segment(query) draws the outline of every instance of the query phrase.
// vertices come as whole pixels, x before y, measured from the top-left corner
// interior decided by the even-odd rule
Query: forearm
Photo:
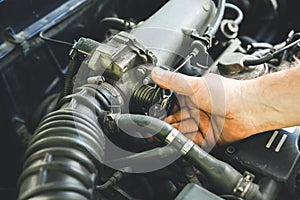
[[[300,66],[295,68],[291,69],[264,76],[254,80],[246,81],[243,85],[243,90],[245,93],[244,97],[251,101],[249,101],[250,107],[256,115],[258,127],[257,126],[258,131],[265,131],[267,130],[293,126],[300,125]]]

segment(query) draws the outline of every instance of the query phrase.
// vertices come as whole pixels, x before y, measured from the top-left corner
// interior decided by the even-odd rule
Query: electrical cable
[[[39,34],[39,36],[41,39],[46,41],[49,42],[63,45],[70,46],[72,47],[73,45],[74,44],[64,41],[59,40],[51,38],[50,38],[44,35],[46,31],[48,31],[48,28],[47,30],[41,31]]]
[[[277,55],[291,48],[300,43],[300,39],[295,40],[297,41],[292,42],[284,47],[280,49],[273,52],[268,53],[264,56],[260,58],[254,59],[249,59],[244,60],[243,65],[246,66],[252,66],[259,65],[265,63],[269,61]]]

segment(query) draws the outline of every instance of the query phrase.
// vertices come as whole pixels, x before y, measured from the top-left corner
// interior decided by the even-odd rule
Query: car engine
[[[247,80],[295,67],[299,64],[300,40],[297,6],[296,0],[153,0],[57,0],[45,2],[31,0],[17,1],[0,1],[0,26],[2,33],[0,40],[0,92],[1,140],[0,195],[2,199],[35,200],[74,199],[133,200],[174,199],[179,200],[279,200],[300,198],[300,160],[299,143],[300,129],[296,127],[262,133],[232,144],[222,145],[215,144],[208,148],[202,148],[163,120],[180,104],[174,91],[158,87],[153,81],[150,74],[154,67],[197,77],[212,73],[233,79]],[[219,99],[225,98],[220,94]]]

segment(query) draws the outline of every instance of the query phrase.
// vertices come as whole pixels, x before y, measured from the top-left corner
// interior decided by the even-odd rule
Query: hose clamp
[[[173,141],[177,136],[179,133],[179,131],[174,128],[173,130],[172,128],[172,130],[168,135],[165,140],[165,142],[169,144],[173,142]]]
[[[182,155],[186,155],[192,148],[194,146],[194,142],[192,140],[188,140],[184,145],[181,150],[181,152],[184,154]]]
[[[245,171],[242,178],[241,178],[236,186],[233,191],[234,194],[243,198],[245,196],[249,189],[255,177],[254,175],[247,171]]]

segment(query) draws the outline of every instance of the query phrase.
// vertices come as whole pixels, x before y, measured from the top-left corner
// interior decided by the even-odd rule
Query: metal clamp
[[[167,106],[169,102],[171,97],[172,97],[173,93],[174,92],[170,90],[169,89],[167,94],[166,90],[164,90],[163,99],[162,100],[161,107],[162,109],[166,109]]]
[[[165,142],[169,144],[172,143],[179,133],[179,131],[174,128],[173,130],[172,128],[172,130],[168,135],[165,140]]]
[[[181,151],[183,154],[184,155],[185,155],[191,150],[195,143],[191,140],[188,140],[184,145],[181,150]]]
[[[249,189],[255,177],[254,175],[247,171],[245,171],[242,178],[241,178],[236,186],[233,191],[233,193],[237,196],[239,196],[243,198],[245,196]]]
[[[158,61],[156,56],[149,50],[143,46],[143,45],[136,41],[135,37],[130,34],[130,33],[125,32],[121,32],[113,38],[116,41],[120,41],[118,42],[124,43],[133,51],[139,55],[145,62],[156,64],[157,62]]]

